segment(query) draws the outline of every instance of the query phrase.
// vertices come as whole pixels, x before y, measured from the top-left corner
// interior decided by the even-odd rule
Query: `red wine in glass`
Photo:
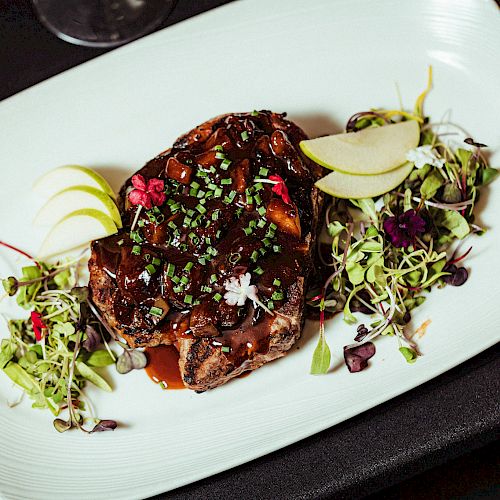
[[[51,31],[63,40],[76,44],[95,47],[111,47],[123,44],[146,34],[158,27],[162,21],[168,17],[177,0],[33,0],[35,10],[41,22]]]

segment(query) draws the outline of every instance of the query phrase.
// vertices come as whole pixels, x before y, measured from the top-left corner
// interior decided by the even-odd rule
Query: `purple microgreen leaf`
[[[371,357],[373,357],[376,351],[375,346],[372,342],[367,342],[361,345],[352,347],[344,346],[344,357],[346,365],[351,373],[353,373],[361,371],[367,367],[368,361]]]
[[[359,342],[364,339],[369,332],[368,328],[363,324],[362,324],[358,326],[357,330],[357,334],[354,339],[357,342]]]
[[[89,352],[93,352],[97,349],[101,342],[101,335],[97,331],[92,325],[86,325],[85,332],[86,338],[82,344],[83,348]]]
[[[122,374],[126,374],[134,369],[140,369],[144,368],[147,364],[147,358],[145,354],[141,351],[125,349],[122,354],[118,357],[117,361],[116,366],[118,373]]]
[[[447,284],[454,286],[461,286],[467,281],[468,277],[468,272],[466,268],[462,267],[457,267],[454,263],[445,267],[443,271],[451,273],[443,277],[443,281]]]
[[[464,141],[465,143],[476,147],[479,148],[489,147],[487,145],[480,143],[476,142],[471,138],[468,138],[464,139]]]
[[[116,421],[112,420],[100,420],[98,424],[96,424],[92,430],[89,432],[92,433],[97,432],[114,431],[118,425]]]

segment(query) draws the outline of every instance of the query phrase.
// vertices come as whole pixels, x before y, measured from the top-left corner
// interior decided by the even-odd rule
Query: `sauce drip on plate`
[[[185,389],[179,369],[179,353],[177,349],[174,345],[160,345],[162,346],[146,348],[145,351],[148,358],[148,363],[146,370],[149,377],[155,382],[161,384],[164,389]]]

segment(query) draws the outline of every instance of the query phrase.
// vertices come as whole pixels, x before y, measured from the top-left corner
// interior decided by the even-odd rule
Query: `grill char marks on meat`
[[[178,139],[173,147],[147,163],[138,173],[148,179],[157,177],[164,180],[167,199],[161,207],[140,210],[133,233],[131,227],[138,210],[127,198],[132,186],[130,178],[121,189],[121,207],[124,227],[119,234],[93,242],[89,267],[92,298],[109,325],[133,347],[151,347],[163,344],[175,344],[179,349],[181,374],[186,387],[199,391],[216,387],[245,371],[254,369],[285,354],[299,337],[302,329],[305,289],[312,265],[311,252],[314,245],[322,197],[313,184],[321,174],[320,168],[301,155],[298,143],[307,136],[283,114],[260,112],[223,115],[201,125]],[[257,285],[259,301],[272,310],[272,315],[248,299],[243,306],[231,305],[224,299],[226,281],[233,277],[238,278],[250,272],[252,285]],[[273,175],[282,178],[291,200],[290,205],[269,180]]]

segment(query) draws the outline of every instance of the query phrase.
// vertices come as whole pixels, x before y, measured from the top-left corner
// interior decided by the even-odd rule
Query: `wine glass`
[[[68,42],[80,45],[95,47],[114,47],[130,41],[150,32],[159,26],[161,22],[169,16],[177,0],[32,0],[35,10],[40,20],[46,27],[60,38]]]

